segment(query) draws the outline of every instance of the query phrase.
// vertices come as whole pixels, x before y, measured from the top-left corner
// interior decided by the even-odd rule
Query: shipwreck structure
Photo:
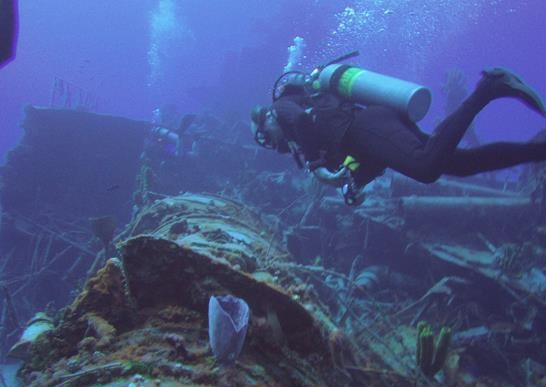
[[[4,292],[0,334],[3,355],[24,359],[19,375],[24,386],[105,385],[210,385],[333,386],[540,385],[545,382],[546,310],[546,237],[544,165],[526,166],[518,181],[500,181],[491,175],[464,180],[448,179],[426,186],[390,173],[370,185],[365,203],[356,209],[347,207],[335,191],[322,187],[278,155],[257,148],[239,136],[245,122],[225,122],[210,115],[198,116],[182,137],[182,152],[174,156],[148,149],[149,123],[81,112],[28,108],[23,122],[25,137],[2,168],[0,248]],[[210,298],[229,295],[245,301],[249,309],[248,329],[241,353],[229,367],[216,360],[209,343],[208,307]]]

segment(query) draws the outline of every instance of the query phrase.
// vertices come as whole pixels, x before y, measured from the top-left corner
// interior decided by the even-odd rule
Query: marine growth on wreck
[[[202,151],[163,163],[154,153],[141,153],[146,134],[146,123],[82,112],[32,108],[27,109],[24,124],[26,133],[21,145],[12,151],[2,171],[2,224],[0,236],[8,250],[2,251],[3,304],[0,333],[2,356],[23,360],[18,376],[24,386],[236,386],[251,385],[284,386],[503,386],[544,384],[546,265],[543,166],[529,168],[519,181],[508,185],[495,181],[446,179],[427,187],[393,174],[385,174],[370,187],[365,204],[355,209],[347,207],[335,191],[319,186],[311,178],[282,164],[272,171],[268,152],[214,136],[214,126],[194,141]],[[78,149],[93,142],[100,149],[112,177],[106,186],[98,173],[104,166],[93,159],[94,150],[75,158]],[[72,141],[50,141],[73,129],[74,121],[80,124]],[[75,178],[69,190],[59,199],[59,186],[69,176]],[[128,153],[119,155],[114,144],[116,136],[123,138]],[[59,178],[40,179],[49,167],[59,170]],[[211,168],[211,152],[216,160],[226,160],[225,168]],[[112,131],[105,147],[99,127]]]

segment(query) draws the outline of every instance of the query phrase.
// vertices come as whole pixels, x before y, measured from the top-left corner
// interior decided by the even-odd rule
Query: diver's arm
[[[18,29],[18,13],[17,0],[0,0],[0,67],[12,60],[15,55]]]
[[[326,184],[331,185],[337,188],[341,188],[341,194],[342,192],[346,204],[352,206],[358,206],[363,203],[365,199],[365,195],[363,190],[364,186],[357,185],[350,174],[350,170],[345,166],[343,166],[335,172],[331,172],[325,167],[318,167],[312,170],[313,175],[322,182]]]

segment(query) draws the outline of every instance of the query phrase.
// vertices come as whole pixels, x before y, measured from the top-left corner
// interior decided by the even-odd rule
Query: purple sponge
[[[227,365],[233,364],[240,354],[246,335],[250,313],[249,308],[246,302],[239,298],[228,295],[219,297],[211,296],[209,302],[208,314],[209,328],[209,342],[213,352],[217,360],[220,364]]]

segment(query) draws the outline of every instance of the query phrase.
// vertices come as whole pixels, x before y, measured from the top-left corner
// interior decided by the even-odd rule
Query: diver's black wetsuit
[[[305,101],[301,96],[289,95],[281,98],[273,104],[277,119],[286,137],[295,141],[302,149],[305,159],[315,166],[325,166],[333,170],[337,169],[347,155],[354,156],[361,165],[354,177],[357,185],[364,185],[383,173],[384,169],[390,168],[418,181],[428,183],[436,181],[442,174],[458,176],[467,176],[483,172],[505,168],[522,163],[546,160],[546,143],[514,143],[498,142],[470,149],[462,149],[456,148],[465,132],[475,117],[493,98],[478,89],[467,98],[461,106],[440,123],[432,135],[428,135],[421,131],[416,124],[404,118],[393,109],[382,106],[370,106],[366,108],[348,109],[341,104],[337,109],[325,109],[323,113],[309,114],[304,111]]]

